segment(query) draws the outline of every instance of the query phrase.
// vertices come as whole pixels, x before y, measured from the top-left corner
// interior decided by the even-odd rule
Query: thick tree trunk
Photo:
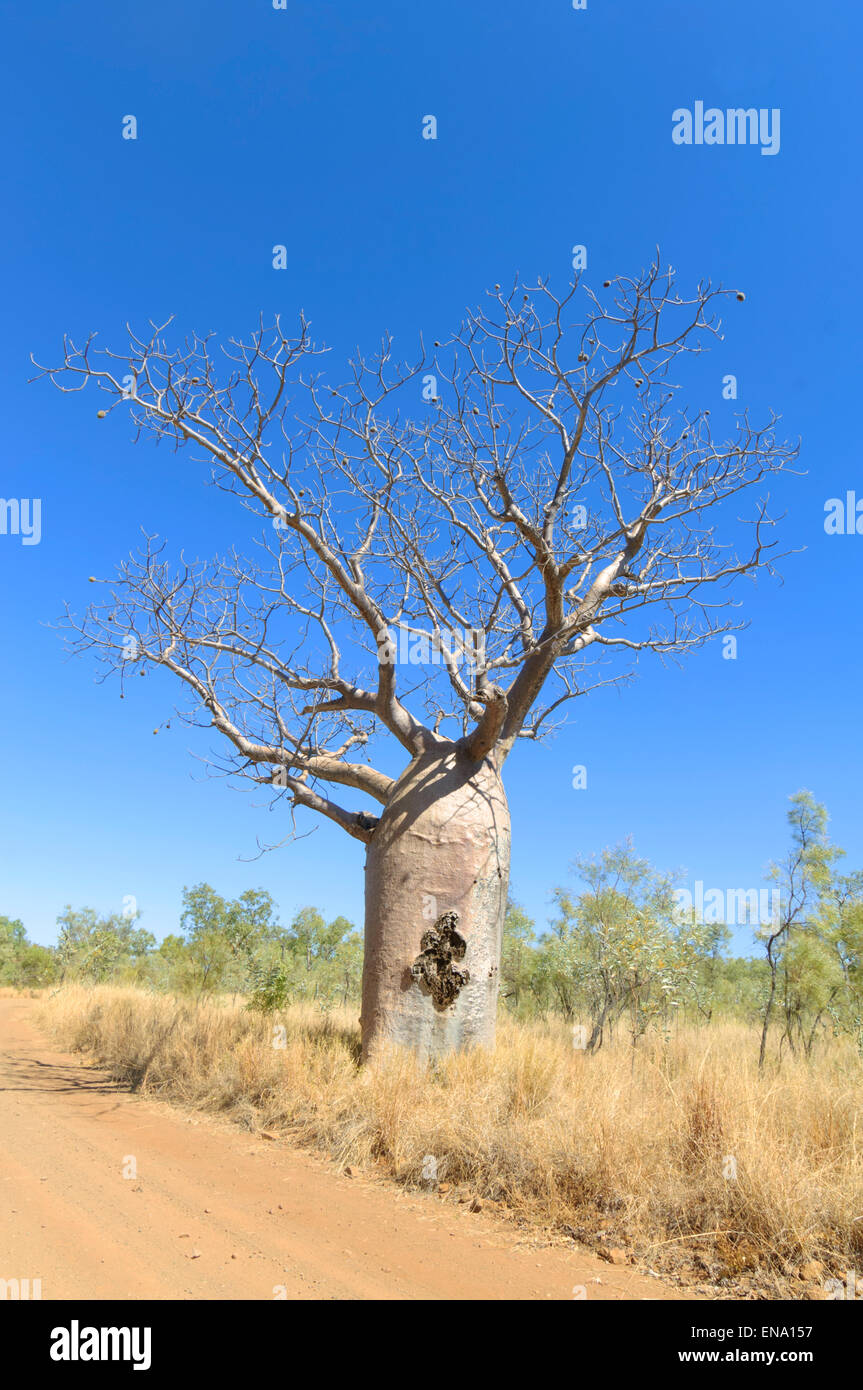
[[[432,749],[414,759],[400,778],[368,845],[362,1015],[363,1057],[372,1060],[383,1044],[397,1043],[424,1057],[494,1042],[503,922],[506,908],[510,849],[509,813],[501,780],[491,758],[477,764],[452,745],[446,750]]]

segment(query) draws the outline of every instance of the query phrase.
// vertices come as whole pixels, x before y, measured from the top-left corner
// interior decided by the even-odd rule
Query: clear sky
[[[99,425],[93,392],[65,398],[44,381],[28,386],[28,354],[56,359],[63,332],[121,346],[126,320],[136,329],[174,313],[179,328],[243,336],[264,315],[304,313],[339,357],[391,330],[407,354],[419,337],[445,337],[492,282],[543,275],[565,286],[574,243],[588,245],[588,282],[641,269],[658,243],[688,288],[703,275],[747,292],[704,377],[713,412],[780,410],[788,436],[802,436],[804,477],[781,482],[785,584],[764,580],[740,590],[749,627],[732,662],[713,644],[678,669],[647,657],[633,686],[576,701],[568,728],[546,747],[520,746],[507,766],[514,830],[513,890],[541,924],[571,858],[632,835],[639,853],[710,887],[760,887],[766,861],[784,849],[786,797],[807,786],[830,808],[834,836],[861,867],[860,586],[863,535],[826,536],[824,502],[863,486],[859,444],[860,306],[859,6],[796,1],[592,0],[579,12],[566,0],[438,0],[434,5],[336,0],[162,0],[57,0],[1,8],[7,63],[1,88],[5,197],[2,497],[42,499],[41,543],[0,534],[2,778],[0,809],[0,912],[23,919],[33,939],[49,942],[64,903],[116,911],[132,895],[157,936],[177,928],[181,888],[205,879],[225,895],[262,885],[273,893],[285,919],[306,903],[362,921],[362,845],[306,815],[310,836],[253,862],[257,841],[284,835],[261,797],[206,778],[200,761],[213,743],[177,724],[153,738],[175,702],[168,680],[151,679],[123,703],[114,684],[98,686],[87,660],[68,660],[52,622],[89,601],[88,574],[108,575],[146,529],[202,558],[231,543],[233,509],[182,456],[133,438],[119,412]],[[696,104],[781,110],[781,148],[674,144],[671,113]],[[721,401],[724,374],[738,376],[738,403]],[[288,269],[272,269],[274,244],[288,246]],[[588,767],[587,789],[572,789],[572,766]],[[437,116],[438,140],[422,139],[424,115]],[[135,114],[139,138],[123,140],[122,119]]]

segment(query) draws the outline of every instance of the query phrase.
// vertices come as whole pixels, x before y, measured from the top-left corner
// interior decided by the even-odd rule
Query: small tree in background
[[[141,912],[102,915],[91,908],[74,909],[68,904],[56,920],[59,929],[57,951],[63,978],[73,978],[95,983],[116,979],[124,974],[129,981],[134,980],[148,955],[155,945],[155,936],[137,925]]]
[[[501,968],[501,994],[513,1012],[518,1012],[524,998],[536,993],[537,985],[536,963],[537,959],[535,925],[520,905],[509,897],[503,928]]]
[[[328,923],[318,909],[307,907],[300,910],[269,952],[262,953],[254,963],[249,1007],[262,1012],[272,1012],[298,1000],[314,1001],[324,1007],[339,1002],[344,1003],[356,994],[360,979],[362,955],[362,939],[347,919],[340,916]]]
[[[716,932],[691,918],[681,921],[675,908],[674,878],[655,872],[645,860],[637,858],[629,841],[592,859],[577,858],[573,866],[587,888],[577,897],[560,888],[555,895],[559,913],[540,955],[540,969],[566,1018],[573,1019],[582,1007],[591,1021],[585,1048],[591,1052],[600,1048],[605,1037],[626,1017],[633,1046],[652,1024],[668,1028],[674,1011],[697,994],[699,967],[715,944]]]
[[[34,988],[51,983],[56,978],[57,964],[55,953],[50,949],[29,941],[24,925],[20,920],[0,915],[0,985]]]
[[[186,935],[185,956],[190,975],[189,984],[201,996],[223,990],[237,993],[247,986],[251,963],[265,943],[277,937],[279,932],[274,901],[265,890],[248,890],[234,900],[224,899],[209,884],[204,883],[183,890],[181,924]]]
[[[780,908],[776,919],[759,931],[770,975],[764,1008],[759,1055],[759,1069],[764,1067],[770,1025],[777,1002],[781,1005],[784,1021],[782,1040],[794,1048],[796,1038],[809,1053],[819,1023],[837,995],[840,985],[836,943],[832,946],[820,927],[825,923],[825,907],[836,901],[835,866],[844,851],[831,844],[827,835],[828,811],[805,789],[791,797],[788,821],[791,831],[791,847],[785,859],[771,868],[771,877],[779,884]]]
[[[863,873],[858,872],[848,876],[836,876],[822,897],[821,910],[821,927],[839,973],[840,985],[831,995],[827,1010],[837,1031],[847,1033],[854,1038],[859,1051],[863,1056]]]

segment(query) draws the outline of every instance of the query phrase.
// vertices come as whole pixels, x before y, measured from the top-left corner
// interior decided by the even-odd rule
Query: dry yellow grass
[[[646,1265],[714,1282],[753,1278],[763,1291],[778,1290],[803,1262],[818,1258],[834,1274],[859,1265],[863,1251],[863,1143],[861,1139],[861,1060],[850,1046],[835,1041],[812,1064],[792,1059],[758,1077],[756,1033],[732,1022],[682,1031],[670,1041],[644,1039],[634,1056],[624,1040],[591,1057],[573,1048],[565,1023],[521,1024],[502,1018],[495,1052],[473,1051],[427,1066],[395,1051],[373,1069],[359,1068],[356,1010],[321,1013],[308,1006],[293,1007],[284,1015],[285,1047],[273,1046],[273,1024],[226,1001],[196,1003],[129,989],[67,987],[40,1005],[42,1020],[64,1046],[84,1052],[135,1087],[199,1110],[225,1114],[251,1127],[275,1131],[407,1185],[423,1186],[424,1156],[433,1155],[451,1197],[468,1192],[501,1203],[517,1217],[591,1242],[602,1232],[605,1243],[628,1245]]]

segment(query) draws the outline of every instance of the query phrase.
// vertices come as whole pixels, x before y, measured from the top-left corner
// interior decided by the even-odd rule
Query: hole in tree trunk
[[[453,1004],[461,990],[470,980],[469,971],[453,963],[463,960],[466,953],[467,943],[457,930],[460,916],[454,912],[448,912],[439,917],[432,928],[425,932],[421,939],[422,951],[411,967],[411,976],[425,994],[430,995],[436,1008],[442,1011]]]

